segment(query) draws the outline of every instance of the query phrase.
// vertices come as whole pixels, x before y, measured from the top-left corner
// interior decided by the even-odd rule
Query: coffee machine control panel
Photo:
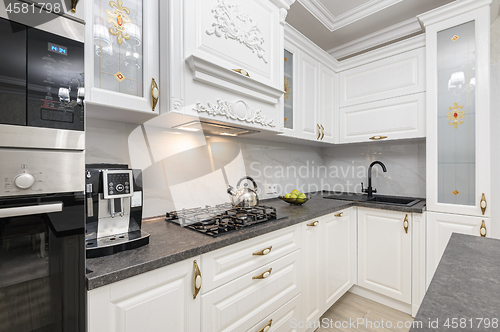
[[[132,170],[105,170],[102,172],[103,178],[103,193],[104,199],[108,199],[129,197],[133,197],[133,177]]]

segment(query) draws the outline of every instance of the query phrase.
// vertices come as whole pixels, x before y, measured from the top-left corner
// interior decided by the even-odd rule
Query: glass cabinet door
[[[284,99],[284,128],[292,130],[294,129],[294,114],[293,110],[294,106],[293,102],[294,98],[294,90],[293,86],[294,81],[293,78],[294,74],[293,70],[294,64],[294,54],[285,49],[284,52],[284,92],[285,90]]]
[[[103,0],[94,0],[94,86],[99,88],[141,97],[143,96],[143,45],[142,41],[143,31],[142,21],[143,21],[142,0],[119,0],[115,1]]]
[[[437,33],[437,86],[438,156],[438,203],[453,204],[473,206],[477,205],[476,178],[476,102],[475,98],[476,78],[475,20],[441,31]]]

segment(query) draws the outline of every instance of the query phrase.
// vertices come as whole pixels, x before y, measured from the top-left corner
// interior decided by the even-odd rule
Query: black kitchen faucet
[[[369,199],[373,197],[373,193],[375,193],[378,191],[377,190],[372,188],[372,177],[371,175],[373,166],[377,164],[381,166],[383,170],[383,172],[387,172],[387,170],[384,164],[380,161],[375,161],[371,163],[368,169],[368,186],[365,190],[363,187],[363,183],[361,183],[362,188],[362,192],[367,193]]]

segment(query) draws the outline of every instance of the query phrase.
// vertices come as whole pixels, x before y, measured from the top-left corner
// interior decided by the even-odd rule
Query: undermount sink
[[[376,195],[369,199],[367,195],[362,194],[346,193],[335,193],[331,196],[328,196],[323,198],[330,199],[346,200],[350,201],[375,203],[386,204],[410,207],[418,203],[423,199],[415,198],[411,198],[390,196]]]

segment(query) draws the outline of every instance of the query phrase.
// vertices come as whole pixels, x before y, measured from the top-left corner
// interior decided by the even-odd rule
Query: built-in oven
[[[52,150],[0,148],[0,249],[0,331],[30,332],[34,331],[61,332],[85,332],[86,287],[85,282],[85,226],[84,191],[84,153],[80,151],[64,151]]]
[[[84,44],[78,41],[2,18],[0,18],[0,103],[0,146],[46,148],[83,149],[84,115]]]

